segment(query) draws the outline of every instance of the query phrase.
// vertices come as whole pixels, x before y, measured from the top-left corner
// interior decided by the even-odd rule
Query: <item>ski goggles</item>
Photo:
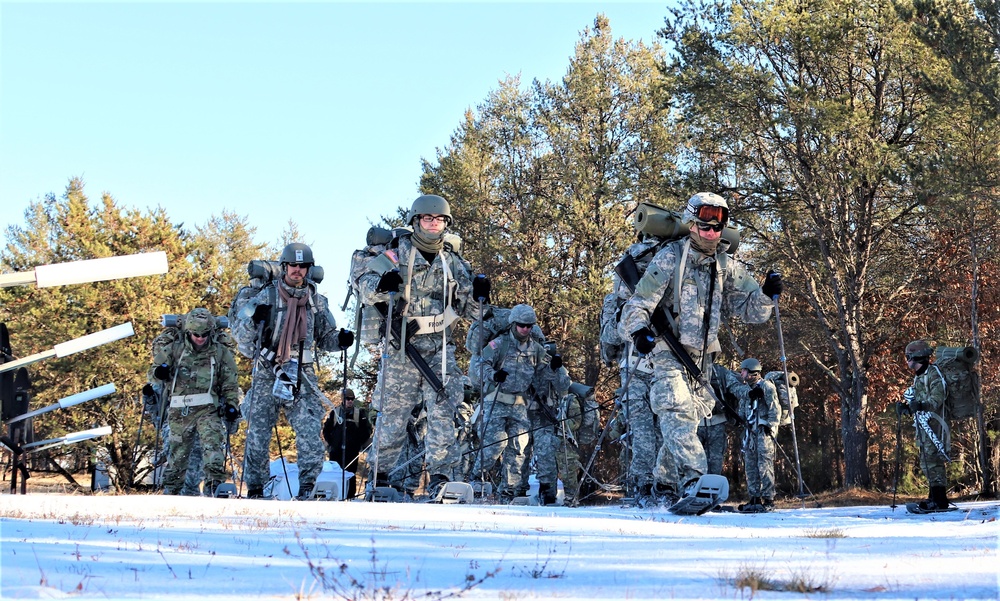
[[[716,221],[720,224],[725,224],[728,219],[728,209],[724,207],[712,205],[700,205],[694,212],[696,219],[701,222],[707,222]]]

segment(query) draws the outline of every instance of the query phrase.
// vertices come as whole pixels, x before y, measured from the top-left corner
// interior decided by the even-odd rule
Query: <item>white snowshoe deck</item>
[[[680,499],[669,507],[668,511],[675,514],[684,515],[701,515],[711,510],[722,503],[728,498],[729,487],[728,480],[722,475],[706,474],[701,476],[695,486],[695,490]]]

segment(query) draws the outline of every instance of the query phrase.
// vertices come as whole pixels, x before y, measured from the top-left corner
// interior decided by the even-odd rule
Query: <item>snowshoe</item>
[[[908,513],[924,515],[923,514],[939,513],[955,511],[959,508],[951,503],[946,508],[940,508],[932,503],[906,503],[906,509]]]
[[[453,481],[445,483],[441,486],[433,502],[445,504],[472,504],[475,500],[475,493],[473,487],[469,483]]]
[[[684,496],[667,509],[672,513],[683,515],[702,515],[720,504],[728,498],[729,487],[728,480],[722,475],[706,474],[701,476],[697,482],[687,488]]]
[[[237,487],[231,483],[220,483],[215,489],[213,496],[216,498],[234,498],[238,497]]]
[[[317,481],[315,484],[311,494],[311,499],[326,500],[338,500],[341,498],[340,483],[333,481],[326,480],[324,481]]]

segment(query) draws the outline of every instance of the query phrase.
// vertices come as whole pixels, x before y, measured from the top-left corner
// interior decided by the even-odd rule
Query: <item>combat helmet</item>
[[[728,224],[729,210],[728,204],[725,199],[718,195],[710,192],[699,192],[691,197],[683,214],[683,223],[699,222],[704,223],[715,223],[724,225]]]
[[[447,224],[450,225],[452,221],[452,217],[449,204],[443,197],[435,195],[423,195],[415,199],[407,216],[407,224],[412,226],[417,217],[424,214],[443,215],[447,217]]]
[[[917,359],[930,357],[934,351],[932,347],[924,340],[916,340],[909,343],[906,347],[904,352],[907,359]]]
[[[302,243],[290,243],[284,247],[279,258],[279,262],[282,266],[288,264],[303,264],[310,267],[314,265],[313,253],[310,247]]]
[[[188,313],[184,320],[184,330],[192,334],[200,336],[205,336],[212,332],[216,326],[216,318],[207,308],[195,308]]]
[[[508,319],[511,324],[529,324],[533,325],[537,323],[537,317],[533,308],[526,304],[518,304],[512,308]]]
[[[757,359],[753,358],[746,358],[740,365],[740,369],[745,369],[749,372],[758,372],[758,373],[762,371],[762,367],[760,363]]]

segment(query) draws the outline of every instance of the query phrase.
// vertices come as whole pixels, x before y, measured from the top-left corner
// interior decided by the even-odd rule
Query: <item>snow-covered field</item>
[[[266,598],[439,599],[443,598],[500,599],[996,599],[1000,596],[998,546],[1000,502],[961,503],[961,511],[927,516],[908,515],[902,507],[787,508],[767,514],[714,513],[699,517],[679,517],[661,509],[627,509],[616,506],[571,508],[553,507],[270,501],[149,496],[0,495],[0,595],[4,599],[54,597],[118,599],[133,598]]]

